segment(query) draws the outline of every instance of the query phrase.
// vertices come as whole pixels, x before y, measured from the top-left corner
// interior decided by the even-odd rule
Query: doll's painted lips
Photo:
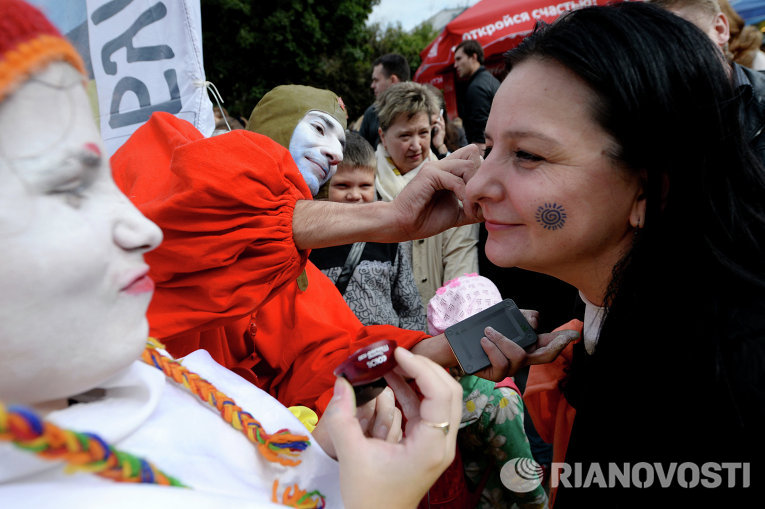
[[[149,276],[147,272],[144,272],[121,290],[126,293],[131,295],[140,294],[148,292],[153,292],[155,287],[154,282]]]

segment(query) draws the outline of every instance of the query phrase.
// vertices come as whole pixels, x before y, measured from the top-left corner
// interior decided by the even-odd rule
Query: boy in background
[[[425,312],[415,283],[411,265],[411,242],[389,244],[373,243],[359,243],[312,250],[309,259],[335,283],[348,305],[364,325],[391,325],[406,329],[424,331],[426,327]],[[316,196],[330,201],[354,203],[368,203],[376,200],[375,183],[376,160],[374,151],[369,143],[356,132],[346,131],[346,142],[343,154],[343,160],[338,166],[336,174]]]

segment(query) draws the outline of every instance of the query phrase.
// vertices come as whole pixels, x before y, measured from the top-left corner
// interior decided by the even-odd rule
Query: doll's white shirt
[[[157,369],[137,361],[102,385],[106,396],[90,403],[80,403],[49,414],[46,418],[61,427],[78,431],[95,433],[116,448],[148,460],[165,473],[176,478],[191,489],[115,482],[84,472],[66,474],[62,462],[43,460],[8,443],[0,443],[0,507],[127,507],[144,509],[156,507],[212,508],[231,503],[239,507],[285,507],[270,503],[274,479],[279,479],[279,493],[295,484],[307,491],[319,490],[326,498],[327,507],[342,507],[339,485],[339,468],[337,462],[326,455],[315,441],[300,454],[301,465],[290,467],[266,461],[246,437],[223,420],[217,411],[168,378]],[[292,413],[271,396],[215,362],[205,350],[198,350],[183,359],[183,365],[210,382],[258,420],[269,434],[286,427],[296,434],[310,435]]]

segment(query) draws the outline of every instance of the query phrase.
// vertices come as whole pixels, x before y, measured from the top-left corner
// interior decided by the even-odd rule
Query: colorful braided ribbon
[[[307,435],[293,435],[288,429],[282,429],[272,434],[265,432],[262,425],[249,413],[245,411],[212,384],[186,368],[178,361],[161,353],[156,349],[163,346],[150,337],[147,342],[147,346],[142,355],[142,360],[160,370],[173,380],[182,385],[203,401],[217,409],[223,419],[233,427],[243,433],[251,442],[255,444],[260,452],[267,460],[289,466],[294,466],[300,464],[300,460],[295,458],[310,445]]]
[[[67,471],[85,470],[118,482],[148,483],[181,487],[187,487],[178,480],[166,474],[144,459],[116,449],[94,434],[77,432],[64,429],[41,419],[32,410],[18,406],[5,406],[0,400],[0,441],[10,441],[20,448],[46,459],[63,461],[68,464]],[[182,364],[157,350],[165,347],[150,337],[142,356],[143,361],[157,368],[205,402],[217,409],[224,420],[241,432],[252,442],[267,460],[289,466],[299,465],[300,460],[294,458],[310,445],[306,435],[294,435],[284,428],[273,434],[266,433],[260,423],[209,382],[185,368]],[[278,481],[274,481],[272,496],[273,502],[300,509],[321,509],[325,507],[325,497],[318,491],[308,492],[299,488],[297,484],[285,489],[279,501]]]
[[[320,492],[316,491],[308,492],[299,488],[297,484],[285,487],[280,501],[278,495],[279,484],[278,480],[274,480],[272,491],[272,501],[283,505],[300,509],[321,509],[325,507],[325,498]]]
[[[149,483],[172,486],[185,487],[180,481],[164,473],[148,461],[116,449],[94,434],[77,432],[61,428],[47,421],[43,421],[29,409],[17,406],[6,406],[0,401],[0,440],[12,442],[18,447],[50,460],[62,460],[68,463],[68,471],[83,470],[119,482]]]

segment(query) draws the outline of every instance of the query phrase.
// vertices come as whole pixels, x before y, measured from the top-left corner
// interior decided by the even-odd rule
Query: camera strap
[[[362,253],[365,246],[365,242],[358,242],[353,244],[347,257],[345,263],[335,284],[342,296],[344,294],[354,270],[359,262]]]

